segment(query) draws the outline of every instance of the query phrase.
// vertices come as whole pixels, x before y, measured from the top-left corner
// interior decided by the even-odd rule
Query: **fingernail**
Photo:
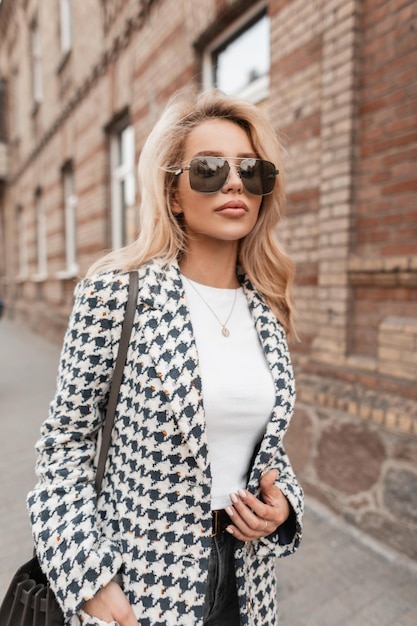
[[[226,512],[229,516],[230,517],[232,517],[234,514],[233,508],[229,506],[228,508],[227,506],[225,510]]]
[[[247,495],[245,491],[241,489],[240,488],[238,492],[239,494],[242,498],[246,498]]]
[[[227,532],[233,535],[234,534],[233,527],[231,526],[227,526],[226,529]]]
[[[230,493],[230,498],[233,503],[237,503],[238,502],[238,498],[237,498],[236,494],[232,493],[231,495]]]

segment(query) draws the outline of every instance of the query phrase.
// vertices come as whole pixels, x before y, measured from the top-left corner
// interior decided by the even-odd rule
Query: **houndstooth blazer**
[[[37,444],[37,485],[27,498],[38,557],[64,611],[67,626],[104,626],[104,622],[86,615],[80,607],[117,574],[121,574],[124,588],[141,626],[201,626],[211,539],[211,478],[198,356],[178,265],[163,266],[157,259],[140,268],[138,304],[117,409],[106,471],[98,502],[94,487],[97,435],[102,425],[127,299],[128,273],[107,272],[77,284],[76,298],[63,346],[55,396]],[[283,448],[282,440],[294,407],[294,381],[283,328],[245,277],[241,282],[276,386],[276,402],[251,471],[248,489],[258,495],[260,474],[267,469],[279,469],[278,484],[293,508],[291,536],[283,540],[281,529],[268,537],[246,544],[238,542],[235,559],[242,626],[274,626],[277,622],[276,589],[276,557],[293,553],[300,541],[303,495]]]

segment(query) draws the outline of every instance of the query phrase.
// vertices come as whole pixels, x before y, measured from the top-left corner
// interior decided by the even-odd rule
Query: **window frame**
[[[202,81],[204,89],[209,89],[215,87],[214,78],[214,55],[223,47],[235,40],[259,20],[266,15],[268,18],[268,6],[266,2],[262,1],[253,6],[218,35],[205,49],[203,53],[202,64]],[[270,70],[268,75],[261,77],[248,86],[238,97],[249,101],[255,105],[267,99],[269,94]]]
[[[60,26],[60,36],[61,52],[64,56],[70,53],[72,49],[73,45],[73,30],[72,7],[72,0],[60,0],[59,14]]]
[[[77,216],[78,198],[75,192],[75,178],[74,169],[72,161],[68,161],[62,168],[62,186],[64,214],[64,233],[65,255],[65,269],[56,273],[56,277],[61,279],[72,278],[78,275],[79,271],[79,267],[77,251]]]
[[[126,119],[123,123],[119,123],[110,132],[110,175],[111,197],[111,245],[112,249],[117,249],[127,244],[127,234],[128,227],[126,210],[132,205],[121,203],[121,186],[128,181],[133,187],[133,205],[136,192],[135,169],[135,130],[133,125]],[[119,154],[122,154],[122,134],[129,130],[131,144],[128,150],[132,159],[119,163]]]
[[[42,54],[40,32],[37,20],[36,18],[31,25],[30,37],[31,53],[32,84],[32,95],[34,103],[38,105],[43,101],[43,84],[42,61]]]
[[[36,252],[37,270],[33,278],[34,281],[39,282],[46,281],[48,274],[48,263],[47,240],[47,223],[44,203],[41,190],[37,190],[35,193],[35,216],[36,238]]]
[[[27,236],[26,211],[22,205],[17,205],[15,210],[17,235],[16,237],[17,247],[17,281],[25,281],[28,277],[28,243]]]
[[[20,77],[19,68],[15,67],[12,71],[11,86],[11,104],[10,109],[11,131],[12,140],[16,141],[20,139],[22,133],[21,130],[22,127],[21,114],[20,84]]]

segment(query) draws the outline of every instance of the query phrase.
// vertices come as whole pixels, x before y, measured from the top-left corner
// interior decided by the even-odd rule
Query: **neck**
[[[236,274],[237,252],[237,242],[224,242],[227,243],[236,243],[236,245],[218,246],[216,250],[208,250],[201,246],[196,251],[188,250],[183,256],[179,263],[181,271],[186,277],[198,283],[214,287],[229,289],[237,288],[239,284]]]

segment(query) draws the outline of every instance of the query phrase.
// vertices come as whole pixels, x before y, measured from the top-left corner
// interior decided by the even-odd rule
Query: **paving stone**
[[[406,613],[398,622],[395,626],[416,626],[417,622],[417,608],[415,608],[409,612]]]

